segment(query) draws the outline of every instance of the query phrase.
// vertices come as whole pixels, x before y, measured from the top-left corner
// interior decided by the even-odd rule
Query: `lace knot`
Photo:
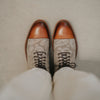
[[[41,51],[38,51],[33,53],[34,54],[33,59],[34,57],[34,63],[36,67],[38,67],[46,69],[45,65],[46,59],[46,52]]]
[[[58,56],[59,68],[64,67],[68,67],[75,68],[76,66],[76,64],[74,63],[70,63],[70,52],[62,52],[57,54],[59,55]]]

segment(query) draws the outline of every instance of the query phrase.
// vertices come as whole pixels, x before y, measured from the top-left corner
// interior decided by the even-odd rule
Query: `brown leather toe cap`
[[[43,20],[39,20],[35,21],[35,22],[31,28],[29,34],[28,38],[30,39],[35,38],[35,39],[38,38],[49,38],[49,33],[47,25]]]
[[[73,39],[74,37],[74,35],[71,27],[68,21],[64,20],[62,20],[58,22],[55,29],[53,38],[56,39]]]

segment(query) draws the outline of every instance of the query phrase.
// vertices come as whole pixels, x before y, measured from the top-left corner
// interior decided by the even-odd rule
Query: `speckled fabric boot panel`
[[[49,70],[49,39],[28,39],[27,48],[27,55],[28,63],[28,67],[31,68],[38,67],[36,66],[36,62],[34,58],[36,55],[37,57],[37,52],[45,52],[41,54],[40,55],[39,57],[46,57],[41,59],[44,60],[45,59],[44,63],[45,63],[46,70],[50,71]]]
[[[73,39],[55,39],[54,42],[54,59],[55,71],[60,68],[59,67],[58,64],[59,66],[59,55],[57,54],[64,52],[68,52],[70,53],[66,55],[69,56],[70,56],[70,63],[75,63],[75,59],[76,47],[75,40]]]

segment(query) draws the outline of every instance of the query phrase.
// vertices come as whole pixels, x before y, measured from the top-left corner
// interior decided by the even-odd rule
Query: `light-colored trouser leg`
[[[54,87],[53,91],[54,89],[53,93],[55,100],[100,100],[100,82],[98,78],[92,74],[80,71],[77,71],[67,67],[63,68],[62,68],[55,73],[54,78]]]
[[[42,69],[38,68],[34,68],[26,72],[12,80],[2,92],[0,95],[0,100],[50,100],[52,87],[51,78],[50,74],[46,71]]]

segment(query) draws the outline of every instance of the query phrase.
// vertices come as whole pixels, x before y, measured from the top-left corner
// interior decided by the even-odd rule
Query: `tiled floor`
[[[1,87],[10,80],[14,77],[18,75],[27,70],[27,65],[25,57],[24,49],[26,37],[31,26],[33,22],[37,19],[41,19],[46,20],[49,26],[51,34],[52,35],[54,28],[55,24],[61,19],[65,19],[69,20],[72,25],[76,35],[78,43],[78,50],[77,65],[78,65],[77,69],[82,70],[89,72],[91,72],[100,77],[100,0],[0,0],[0,87]]]

